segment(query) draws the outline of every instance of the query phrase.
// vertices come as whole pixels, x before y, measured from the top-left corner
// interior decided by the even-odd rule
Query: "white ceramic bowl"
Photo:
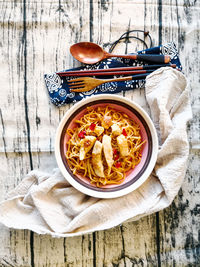
[[[62,119],[57,129],[55,141],[55,154],[58,166],[64,176],[73,187],[85,194],[99,198],[116,198],[127,194],[133,191],[143,184],[152,172],[156,162],[158,149],[158,140],[156,131],[152,121],[148,115],[139,105],[128,99],[117,95],[102,94],[100,95],[92,96],[82,100],[68,110]],[[117,185],[110,185],[100,188],[90,184],[89,179],[74,175],[71,171],[68,165],[65,157],[66,147],[66,129],[74,127],[74,120],[80,117],[84,114],[86,107],[90,106],[94,107],[108,105],[116,109],[126,113],[129,117],[133,118],[140,126],[141,138],[146,140],[145,144],[143,145],[141,162],[132,170],[127,173],[127,176],[121,184]]]

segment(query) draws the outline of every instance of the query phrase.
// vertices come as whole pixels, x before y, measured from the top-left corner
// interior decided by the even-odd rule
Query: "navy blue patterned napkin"
[[[88,96],[98,94],[107,93],[111,94],[114,93],[118,93],[123,91],[132,90],[136,88],[141,88],[145,86],[145,79],[128,81],[107,83],[103,84],[88,92],[84,92],[78,93],[70,92],[67,81],[72,78],[67,76],[61,77],[54,73],[51,74],[45,74],[44,77],[45,82],[50,98],[51,102],[57,106],[61,106],[70,103],[79,101]],[[131,66],[135,66],[144,65],[144,62],[139,62],[135,60],[125,59],[119,58],[115,59],[111,58],[113,59],[108,59],[96,64],[92,65],[86,65],[78,68],[70,69],[71,70],[80,70],[99,69],[120,67]],[[136,53],[151,54],[157,54],[170,55],[172,64],[176,64],[178,69],[182,69],[178,54],[176,47],[174,43],[168,43],[168,44],[150,48],[145,50],[139,51]],[[65,71],[70,71],[68,70],[62,70]]]

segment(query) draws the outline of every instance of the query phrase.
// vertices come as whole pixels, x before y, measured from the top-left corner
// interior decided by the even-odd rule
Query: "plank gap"
[[[159,212],[157,212],[156,215],[156,238],[157,254],[157,259],[158,267],[161,267],[161,263],[160,250],[160,234],[159,219]]]

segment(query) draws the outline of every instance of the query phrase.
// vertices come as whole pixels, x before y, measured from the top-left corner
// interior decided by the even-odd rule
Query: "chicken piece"
[[[92,163],[95,174],[100,177],[104,177],[104,169],[102,161],[102,149],[103,147],[101,142],[97,141],[96,141],[93,148],[92,155]]]
[[[113,151],[111,143],[111,137],[107,135],[104,135],[102,141],[104,154],[108,167],[108,174],[110,174],[111,168],[114,162],[113,157]]]
[[[86,137],[82,139],[80,143],[80,152],[79,156],[80,160],[86,159],[85,158],[86,154],[90,151],[94,144],[96,140],[96,137],[92,136],[84,136]]]
[[[102,123],[102,127],[105,127],[103,128],[108,129],[112,124],[112,118],[110,116],[104,115],[104,117]]]
[[[98,137],[99,136],[104,132],[104,128],[101,126],[96,125],[94,128],[95,129],[90,130],[92,129],[88,128],[88,133],[91,134],[95,133]]]
[[[111,126],[112,130],[112,134],[115,136],[117,136],[121,134],[122,132],[122,131],[119,125],[115,123],[116,124],[114,124]]]
[[[119,149],[121,156],[125,157],[126,156],[129,154],[128,147],[128,143],[126,137],[122,134],[117,137],[117,141]]]
[[[104,131],[104,128],[100,126],[97,125],[94,130],[94,132],[98,135],[96,136],[100,136]]]

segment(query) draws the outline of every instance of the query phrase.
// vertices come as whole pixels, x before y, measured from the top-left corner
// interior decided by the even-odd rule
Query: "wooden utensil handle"
[[[123,81],[132,80],[132,76],[128,76],[126,77],[116,78],[104,80],[106,82],[116,82]]]
[[[106,76],[123,75],[129,75],[140,74],[152,72],[156,69],[152,69],[154,70],[145,70],[129,71],[117,71],[101,72],[80,72],[76,74],[72,73],[65,73],[67,74],[57,73],[57,74],[62,77],[63,76],[75,76],[79,77],[98,76]]]
[[[176,68],[176,64],[160,64],[158,65],[148,65],[133,67],[120,67],[105,69],[97,69],[89,70],[91,69],[85,70],[73,70],[59,72],[55,73],[58,74],[60,76],[89,76],[111,75],[130,74],[135,74],[130,72],[134,71],[151,70],[153,70],[152,71],[161,67],[169,67]]]
[[[120,78],[116,78],[104,80],[104,81],[109,82],[117,82],[121,81],[134,80],[139,80],[144,79],[151,73],[144,73],[146,74],[141,74],[130,76]]]

